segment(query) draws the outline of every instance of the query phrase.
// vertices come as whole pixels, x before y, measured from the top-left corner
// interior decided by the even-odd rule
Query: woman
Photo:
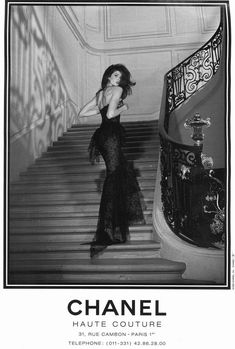
[[[126,160],[122,150],[124,142],[125,134],[124,128],[120,123],[120,114],[128,110],[128,106],[122,102],[132,91],[131,86],[136,85],[131,80],[131,75],[127,68],[121,64],[118,64],[109,66],[105,71],[102,79],[101,88],[93,99],[83,107],[79,113],[79,117],[86,117],[101,114],[102,118],[101,126],[97,129],[92,137],[89,147],[90,159],[93,164],[98,158],[100,153],[105,161],[106,169],[106,177],[104,182],[102,195],[101,199],[97,229],[94,240],[91,244],[91,257],[100,252],[109,245],[117,243],[123,243],[127,240],[129,229],[129,225],[135,223],[144,223],[144,219],[140,199],[140,190],[136,180],[134,170]]]

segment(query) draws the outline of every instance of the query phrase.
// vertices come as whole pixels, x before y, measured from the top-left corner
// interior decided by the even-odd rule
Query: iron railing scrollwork
[[[165,82],[163,100],[165,108],[161,114],[160,121],[161,167],[161,193],[163,207],[163,211],[166,221],[174,233],[188,242],[201,247],[207,247],[220,248],[224,246],[225,236],[225,191],[223,180],[217,178],[217,173],[212,169],[213,165],[213,159],[205,154],[203,154],[203,140],[204,136],[201,129],[205,126],[210,127],[210,119],[202,120],[199,114],[196,113],[193,120],[187,120],[185,127],[191,127],[195,130],[192,136],[195,145],[188,145],[175,142],[172,138],[167,135],[171,113],[194,94],[212,78],[219,68],[222,52],[223,25],[222,27],[222,20],[214,35],[209,41],[193,54],[167,73],[165,77]]]
[[[168,129],[170,113],[190,97],[208,82],[217,71],[219,67],[222,49],[222,40],[223,28],[222,21],[217,30],[211,39],[203,46],[193,54],[175,67],[166,74],[167,94],[166,115],[164,125],[166,132]]]

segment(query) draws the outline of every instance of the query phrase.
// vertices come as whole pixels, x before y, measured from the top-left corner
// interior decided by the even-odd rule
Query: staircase
[[[105,176],[105,166],[103,160],[98,164],[92,166],[89,162],[87,149],[91,137],[95,129],[94,125],[75,125],[66,132],[25,172],[20,175],[19,181],[12,183],[10,188],[9,251],[9,284],[39,285],[120,284],[174,284],[183,283],[182,274],[185,269],[185,264],[160,258],[160,242],[155,240],[153,236],[152,218],[153,200],[159,153],[158,121],[139,122],[123,123],[127,133],[126,145],[124,151],[128,160],[133,162],[146,206],[145,215],[146,225],[131,226],[129,240],[124,244],[110,246],[100,255],[94,259],[90,259],[88,242],[92,241],[96,227],[103,180]]]

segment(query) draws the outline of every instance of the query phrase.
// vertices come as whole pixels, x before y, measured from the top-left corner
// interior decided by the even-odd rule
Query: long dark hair
[[[105,88],[106,87],[108,82],[109,82],[108,78],[114,73],[112,72],[118,71],[121,73],[121,77],[119,85],[123,90],[121,98],[124,99],[133,92],[131,86],[133,86],[137,83],[131,81],[131,75],[128,69],[122,64],[116,64],[108,67],[104,72],[101,84],[101,90]],[[100,91],[99,89],[98,93]]]

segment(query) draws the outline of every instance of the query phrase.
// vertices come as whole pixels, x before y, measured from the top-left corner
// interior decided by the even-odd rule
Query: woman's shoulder
[[[118,86],[112,86],[112,94],[116,96],[120,96],[119,97],[122,95],[123,89],[122,87]]]
[[[116,91],[123,91],[123,88],[120,86],[109,86],[105,88],[105,91],[108,92],[113,91],[111,92]]]
[[[112,89],[116,91],[123,91],[123,88],[120,86],[112,86]]]

